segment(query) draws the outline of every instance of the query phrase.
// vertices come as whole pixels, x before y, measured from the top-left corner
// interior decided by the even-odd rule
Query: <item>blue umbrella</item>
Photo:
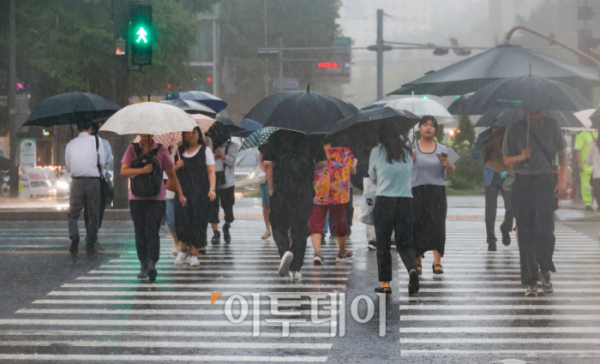
[[[209,93],[200,91],[188,91],[184,92],[181,92],[169,95],[164,100],[174,100],[178,99],[183,100],[190,100],[198,102],[207,106],[211,109],[218,113],[223,110],[227,107],[227,103],[221,99]]]
[[[366,106],[360,109],[360,111],[364,111],[381,108],[385,107],[391,100],[381,100]]]
[[[249,119],[243,119],[240,123],[240,124],[245,130],[234,133],[232,136],[244,138],[246,138],[255,131],[261,129],[262,125]]]

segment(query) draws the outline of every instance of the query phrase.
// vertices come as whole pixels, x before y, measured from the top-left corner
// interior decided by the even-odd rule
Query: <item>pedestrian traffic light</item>
[[[152,21],[152,5],[136,4],[131,4],[130,11],[129,38],[129,44],[131,45],[132,57],[132,65],[138,65],[140,66],[152,64],[152,52],[155,41],[155,33]]]

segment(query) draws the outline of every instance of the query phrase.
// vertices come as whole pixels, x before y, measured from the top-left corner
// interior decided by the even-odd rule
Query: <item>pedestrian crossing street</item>
[[[480,222],[447,222],[447,240],[445,257],[441,260],[446,274],[434,276],[430,267],[433,255],[429,253],[423,261],[423,271],[419,296],[409,297],[405,294],[400,296],[400,356],[408,358],[419,357],[442,363],[458,360],[462,362],[553,363],[569,363],[578,357],[586,363],[600,362],[600,282],[598,278],[598,264],[600,260],[600,243],[569,227],[557,224],[554,260],[557,271],[553,276],[555,292],[547,295],[540,288],[538,297],[524,297],[525,288],[520,285],[519,255],[514,233],[511,246],[507,247],[498,242],[498,252],[487,252],[485,242],[485,225]],[[399,288],[404,291],[408,276],[403,273]]]
[[[261,220],[236,220],[232,227],[232,241],[231,245],[208,246],[206,255],[199,255],[200,267],[174,266],[171,252],[173,245],[171,236],[161,231],[161,260],[157,263],[158,277],[155,284],[137,278],[139,263],[134,247],[132,225],[122,224],[113,229],[102,228],[100,238],[104,250],[122,250],[120,255],[50,292],[43,298],[25,305],[10,318],[0,318],[0,362],[148,362],[325,362],[332,347],[331,326],[328,322],[316,323],[311,320],[311,303],[308,294],[324,294],[344,291],[352,267],[351,263],[336,263],[337,245],[334,240],[327,240],[327,244],[321,248],[326,262],[321,268],[312,264],[313,250],[309,241],[301,281],[291,281],[279,277],[277,271],[280,260],[273,238],[266,241],[259,239],[265,230]],[[247,301],[248,317],[241,322],[235,323],[225,315],[228,297],[236,294],[243,296]],[[38,230],[30,235],[21,233],[23,237],[34,237],[30,244],[39,244],[35,238],[42,237],[64,242],[64,229],[50,229],[43,231]],[[364,225],[356,224],[354,239],[348,239],[348,249],[352,250],[365,236]],[[305,319],[290,326],[289,337],[282,337],[283,324],[274,319]],[[320,318],[332,311],[330,300],[320,300],[317,307]],[[232,315],[234,320],[240,317],[242,304],[238,301],[232,304]],[[280,297],[278,312],[273,313],[270,295]],[[211,293],[224,294],[211,305]],[[251,294],[261,293],[256,299]]]

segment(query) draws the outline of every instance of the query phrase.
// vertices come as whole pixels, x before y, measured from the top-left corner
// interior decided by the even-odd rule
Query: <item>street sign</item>
[[[289,79],[283,79],[283,89],[295,89],[299,88],[299,80],[295,78],[291,78]],[[280,88],[280,84],[278,79],[273,82],[273,86],[278,89]]]

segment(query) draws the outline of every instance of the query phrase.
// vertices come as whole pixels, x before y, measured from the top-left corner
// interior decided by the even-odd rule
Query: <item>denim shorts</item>
[[[175,232],[176,227],[175,224],[174,200],[175,199],[166,199],[166,222],[170,232]]]
[[[260,184],[260,191],[262,199],[262,206],[270,206],[270,191],[267,183],[264,184]]]

